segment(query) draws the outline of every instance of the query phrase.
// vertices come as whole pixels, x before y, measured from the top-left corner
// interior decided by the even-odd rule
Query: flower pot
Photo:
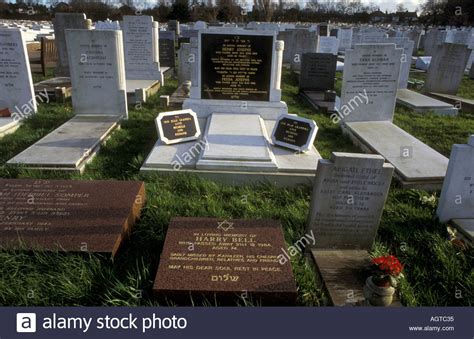
[[[369,301],[370,305],[375,306],[389,306],[393,300],[393,296],[395,292],[395,288],[391,287],[392,286],[386,287],[382,287],[375,285],[372,279],[374,277],[370,276],[366,281],[364,288],[364,297]]]
[[[186,95],[187,95],[191,92],[190,91],[192,85],[191,81],[188,80],[183,82],[183,90]]]

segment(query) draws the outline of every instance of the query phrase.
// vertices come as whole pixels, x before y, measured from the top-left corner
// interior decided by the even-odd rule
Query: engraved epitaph
[[[334,153],[331,160],[320,160],[317,169],[316,179],[312,195],[310,215],[308,221],[308,232],[313,231],[316,239],[316,248],[323,249],[370,249],[377,231],[394,170],[392,165],[384,163],[384,158],[379,155],[370,155],[347,153]]]
[[[285,243],[280,223],[272,220],[224,220],[209,218],[173,218],[170,223],[153,289],[156,294],[178,302],[189,302],[189,297],[198,298],[202,296],[212,298],[217,294],[221,301],[227,297],[241,298],[244,290],[245,297],[260,300],[264,303],[294,303],[296,294],[296,286],[290,263],[282,260]]]
[[[270,100],[271,74],[274,36],[262,36],[201,33],[201,99],[241,100],[266,101]]]
[[[316,123],[312,120],[290,115],[282,115],[276,122],[272,135],[272,142],[276,145],[302,152],[308,151],[313,145],[316,135],[318,129]]]
[[[144,182],[98,181],[49,180],[21,179],[0,179],[0,246],[7,248],[17,248],[73,251],[98,252],[109,253],[115,255],[124,238],[128,234],[139,215],[145,200]]]
[[[160,113],[156,120],[157,127],[160,138],[161,141],[166,144],[173,144],[198,139],[201,133],[197,117],[193,111],[188,109],[189,110],[183,110]]]

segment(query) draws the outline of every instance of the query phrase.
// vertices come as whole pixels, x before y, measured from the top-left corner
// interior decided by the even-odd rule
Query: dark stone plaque
[[[143,182],[109,181],[42,180],[26,179],[0,179],[0,246],[6,248],[16,248],[110,253],[114,256],[122,242],[128,234],[139,215],[142,207],[145,202],[145,188]]]
[[[329,53],[305,53],[302,57],[302,62],[299,87],[300,90],[309,90],[320,91],[333,90],[335,85],[335,81],[337,61],[337,56]]]
[[[196,114],[190,110],[180,110],[182,111],[177,111],[161,113],[158,117],[157,120],[159,134],[162,141],[167,144],[171,144],[181,142],[197,139],[200,135],[200,130],[198,120]]]
[[[270,96],[272,58],[274,36],[242,35],[201,33],[201,99],[239,100],[246,101],[268,101]]]
[[[159,36],[159,59],[161,67],[170,67],[175,68],[175,35],[173,31],[160,31]]]
[[[189,303],[191,295],[194,301],[202,297],[211,300],[217,295],[220,301],[236,298],[247,298],[267,304],[293,304],[296,298],[296,284],[289,261],[283,260],[286,247],[280,222],[272,220],[225,220],[210,218],[173,218],[170,223],[153,289],[157,296],[180,303]]]
[[[293,149],[299,151],[305,151],[309,149],[313,143],[317,131],[315,122],[311,120],[298,117],[289,116],[285,116],[278,119],[275,126],[272,136],[272,139],[275,144]]]
[[[10,117],[11,115],[10,110],[9,112],[9,108],[0,108],[0,117]]]

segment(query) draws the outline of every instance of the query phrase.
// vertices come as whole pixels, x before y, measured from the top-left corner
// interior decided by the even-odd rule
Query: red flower
[[[400,275],[403,269],[403,265],[400,262],[395,256],[391,255],[386,255],[388,256],[383,256],[372,259],[372,264],[378,267],[376,268],[381,271],[381,273],[385,275],[396,276]]]

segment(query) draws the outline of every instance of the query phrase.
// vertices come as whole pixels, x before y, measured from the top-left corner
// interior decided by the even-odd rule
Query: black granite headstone
[[[246,35],[201,33],[201,99],[208,99],[262,101],[268,101],[270,96],[272,59],[274,44],[274,36],[268,35]]]

